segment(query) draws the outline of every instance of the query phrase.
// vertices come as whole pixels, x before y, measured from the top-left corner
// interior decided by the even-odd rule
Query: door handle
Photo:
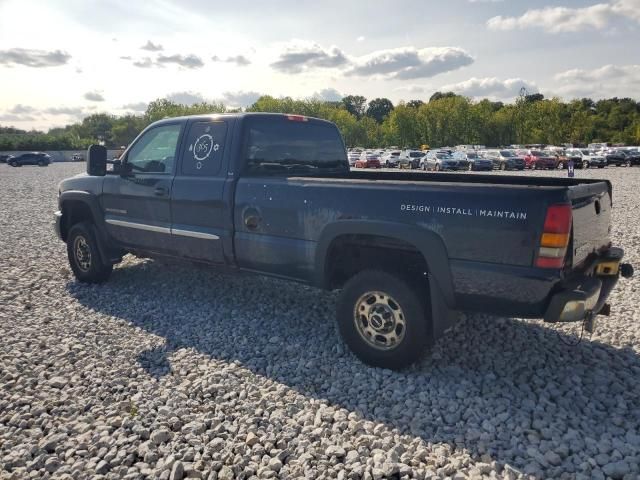
[[[168,189],[165,187],[156,187],[154,191],[154,194],[157,196],[166,196],[168,193]]]

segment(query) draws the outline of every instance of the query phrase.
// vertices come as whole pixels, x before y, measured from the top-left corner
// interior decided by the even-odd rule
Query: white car
[[[604,155],[597,154],[597,153],[591,150],[582,148],[581,149],[576,148],[572,149],[567,149],[566,156],[573,159],[579,159],[580,165],[579,167],[586,168],[594,167],[603,168],[607,165],[607,161]]]

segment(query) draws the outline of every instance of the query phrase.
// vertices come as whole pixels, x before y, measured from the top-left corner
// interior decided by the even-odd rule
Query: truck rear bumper
[[[580,321],[598,314],[603,308],[610,293],[616,284],[622,271],[623,275],[628,276],[632,275],[632,267],[619,264],[624,254],[623,250],[618,248],[611,248],[594,259],[580,274],[564,283],[558,291],[552,295],[549,305],[544,315],[544,322],[567,322]]]

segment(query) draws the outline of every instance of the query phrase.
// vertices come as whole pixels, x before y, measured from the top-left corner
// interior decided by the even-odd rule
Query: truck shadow
[[[605,432],[615,440],[640,429],[640,387],[636,377],[640,371],[640,358],[631,348],[621,349],[586,339],[573,348],[563,343],[577,340],[543,324],[471,314],[437,343],[432,355],[414,367],[398,373],[363,366],[341,343],[334,321],[335,294],[277,280],[247,275],[228,275],[146,261],[116,269],[110,281],[98,289],[70,281],[66,288],[81,304],[96,311],[119,318],[165,339],[163,346],[140,353],[137,359],[149,374],[158,378],[171,372],[171,354],[180,348],[191,348],[215,360],[236,361],[249,370],[283,384],[308,397],[323,400],[404,434],[418,437],[429,443],[446,443],[464,449],[477,458],[486,453],[499,463],[523,468],[534,459],[547,478],[561,475],[579,457],[579,464],[589,458],[585,447],[598,444]],[[558,452],[563,463],[548,464],[542,453],[553,445],[564,445]]]

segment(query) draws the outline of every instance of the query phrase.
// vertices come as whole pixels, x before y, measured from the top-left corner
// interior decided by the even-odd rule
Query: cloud
[[[414,94],[418,94],[426,92],[428,90],[433,90],[432,88],[424,85],[410,84],[409,85],[405,85],[395,88],[394,91],[405,92],[411,93]]]
[[[278,58],[275,62],[271,63],[271,67],[283,73],[300,73],[306,70],[317,68],[334,68],[347,64],[348,60],[345,54],[338,47],[333,46],[326,49],[318,44],[308,42],[294,41],[284,46],[284,50],[279,54]]]
[[[137,112],[143,112],[147,110],[148,104],[147,102],[135,102],[137,103],[132,103],[126,104],[122,106],[122,109]]]
[[[86,109],[79,107],[49,107],[51,108],[44,109],[42,113],[53,115],[64,115],[78,117],[84,116],[86,113]]]
[[[152,60],[148,57],[144,57],[146,58],[136,60],[136,61],[132,62],[133,65],[139,68],[150,68],[154,65]]]
[[[31,115],[21,114],[6,113],[4,114],[0,114],[0,121],[5,122],[19,122],[34,121],[37,119]]]
[[[130,60],[133,58],[130,56],[120,56],[119,58],[123,60]]]
[[[441,86],[438,90],[443,92],[450,91],[463,95],[471,97],[482,97],[511,98],[518,95],[522,87],[526,88],[528,93],[538,93],[538,88],[534,83],[526,81],[520,78],[511,78],[502,80],[495,77],[491,77],[479,78],[473,77],[469,79],[458,83]]]
[[[504,31],[509,30],[533,28],[539,28],[551,33],[576,32],[589,29],[601,30],[608,26],[612,20],[626,18],[640,23],[640,0],[619,0],[608,3],[600,3],[584,7],[573,8],[561,6],[527,10],[524,14],[518,17],[511,17],[497,16],[490,18],[487,22],[487,27],[492,30]]]
[[[160,44],[155,44],[149,40],[148,40],[146,44],[140,47],[141,49],[153,52],[162,51],[164,47]]]
[[[15,106],[10,109],[9,108],[9,113],[18,115],[34,113],[37,110],[33,107],[27,105],[17,104]]]
[[[325,101],[334,102],[341,101],[344,95],[334,88],[329,87],[314,93],[311,98],[313,98]]]
[[[235,92],[224,92],[220,101],[224,103],[225,105],[233,107],[244,107],[249,106],[256,102],[263,94],[256,91],[237,91]]]
[[[625,97],[640,98],[640,64],[618,65],[608,64],[594,69],[571,69],[558,73],[554,77],[558,85],[554,93],[564,97],[574,98],[583,97],[601,98],[606,97]]]
[[[9,65],[19,65],[36,68],[60,66],[68,63],[71,58],[69,54],[60,50],[50,51],[25,49],[21,48],[15,48],[6,50],[0,50],[0,64]]]
[[[246,66],[251,64],[251,62],[246,56],[242,55],[230,56],[224,59],[218,56],[214,56],[210,58],[215,62],[219,62],[232,63],[236,64],[238,66]]]
[[[101,102],[105,100],[104,96],[99,92],[97,91],[89,91],[91,92],[86,92],[83,97],[87,100],[95,102]]]
[[[170,94],[166,96],[167,99],[178,104],[191,105],[206,102],[207,100],[199,93],[183,91],[184,92],[175,92]]]
[[[364,36],[361,36],[357,37],[356,41],[358,42],[362,42],[366,39],[365,38]]]
[[[157,59],[157,64],[176,64],[184,68],[192,69],[199,68],[205,66],[201,58],[195,55],[191,54],[185,55],[175,54],[169,56],[159,55]]]
[[[409,79],[426,78],[457,69],[475,62],[473,57],[463,49],[456,47],[431,47],[420,49],[413,47],[402,47],[391,49],[376,51],[356,59],[352,68],[345,73],[349,75],[367,76],[374,75],[382,75],[389,79],[398,79],[405,80]]]

